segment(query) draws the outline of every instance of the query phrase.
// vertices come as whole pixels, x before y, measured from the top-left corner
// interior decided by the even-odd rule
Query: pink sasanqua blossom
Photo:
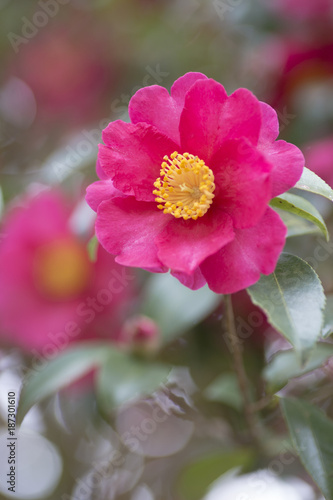
[[[121,326],[128,313],[130,303],[134,296],[134,276],[131,271],[115,263],[113,257],[99,247],[96,262],[90,262],[86,248],[89,235],[80,236],[74,232],[70,223],[74,206],[69,205],[60,191],[46,190],[33,197],[28,196],[6,213],[2,226],[2,237],[0,241],[0,334],[2,342],[16,345],[28,351],[36,350],[48,358],[53,357],[74,341],[103,338],[115,340],[120,334]]]
[[[173,84],[170,95],[165,88],[158,86],[145,87],[135,94],[129,104],[130,124],[120,120],[110,123],[103,133],[104,145],[99,145],[98,170],[103,170],[103,179],[88,187],[86,200],[97,213],[96,226],[97,237],[105,249],[116,256],[116,262],[123,265],[138,267],[154,272],[170,272],[185,285],[193,289],[201,288],[206,282],[216,293],[232,293],[252,285],[264,274],[272,273],[285,243],[286,229],[279,216],[268,205],[271,199],[292,187],[300,178],[305,160],[298,148],[283,141],[276,141],[279,129],[276,113],[269,105],[260,102],[249,90],[239,89],[229,96],[222,85],[200,73],[187,73]]]

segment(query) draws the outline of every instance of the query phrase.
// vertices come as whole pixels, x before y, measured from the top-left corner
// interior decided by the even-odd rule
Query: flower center
[[[86,253],[84,248],[76,242],[65,240],[59,240],[45,245],[38,249],[35,260],[34,271],[35,282],[38,289],[49,298],[57,300],[62,300],[71,299],[76,297],[85,290],[89,280],[91,272],[91,267]]]
[[[215,188],[213,171],[205,165],[204,161],[188,153],[181,154],[174,152],[170,157],[166,156],[162,159],[166,160],[161,164],[160,177],[153,183],[156,189],[152,192],[158,197],[154,200],[159,203],[158,208],[167,214],[171,214],[177,218],[182,218],[186,220],[190,218],[195,220],[204,215],[208,210],[214,197],[213,193]]]

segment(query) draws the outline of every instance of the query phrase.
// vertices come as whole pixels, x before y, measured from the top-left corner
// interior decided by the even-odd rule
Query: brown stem
[[[272,396],[270,395],[268,396],[266,396],[258,401],[255,402],[251,404],[251,412],[254,413],[261,411],[263,409],[272,403]]]
[[[250,397],[250,389],[244,366],[242,352],[236,329],[231,295],[225,295],[224,297],[226,318],[227,322],[227,328],[234,364],[236,374],[243,401],[245,418],[248,426],[249,432],[254,442],[259,443],[261,442],[258,432],[258,424],[256,416],[253,410],[253,406]]]

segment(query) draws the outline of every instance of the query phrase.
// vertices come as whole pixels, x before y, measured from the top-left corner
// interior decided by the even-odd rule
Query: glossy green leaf
[[[323,196],[333,202],[333,191],[331,187],[322,179],[309,169],[304,168],[303,173],[300,179],[296,185],[295,184],[295,188],[303,190],[317,194]]]
[[[177,481],[176,488],[179,493],[180,498],[184,500],[201,500],[204,496],[212,482],[228,471],[237,467],[241,468],[248,467],[253,463],[255,456],[253,450],[245,449],[238,449],[221,453],[215,453],[207,455],[188,465],[181,472]]]
[[[322,334],[324,338],[328,337],[332,334],[333,330],[333,294],[328,294],[326,297],[326,304],[324,321],[324,325]]]
[[[217,306],[221,300],[220,296],[209,290],[206,286],[198,290],[193,291],[184,286],[175,278],[169,274],[154,274],[148,281],[144,294],[143,309],[143,313],[155,320],[161,328],[163,338],[165,342],[169,341],[194,326],[210,314]]]
[[[287,238],[309,234],[321,234],[320,228],[314,224],[305,219],[299,217],[289,212],[284,211],[277,208],[273,208],[279,215],[283,221],[287,228]]]
[[[89,241],[87,245],[87,249],[90,261],[92,262],[96,262],[97,258],[98,247],[99,243],[96,236],[94,235]]]
[[[242,397],[240,393],[239,387],[236,375],[232,373],[226,373],[221,375],[212,382],[204,391],[204,395],[207,399],[211,401],[215,401],[223,403],[239,411],[243,405],[243,401]]]
[[[71,347],[51,361],[47,362],[41,366],[36,366],[28,376],[24,383],[21,393],[18,407],[17,418],[18,423],[21,423],[26,414],[32,406],[48,396],[53,394],[75,381],[96,367],[101,366],[109,356],[110,344],[102,343],[83,343],[79,346]]]
[[[321,342],[317,344],[315,349],[311,353],[305,366],[301,366],[297,355],[294,350],[288,350],[282,351],[275,355],[270,363],[266,367],[263,373],[264,378],[268,383],[271,391],[277,391],[287,384],[290,379],[303,375],[319,367],[333,355],[333,344],[330,344]]]
[[[304,466],[317,484],[321,490],[326,500],[333,500],[333,421],[328,418],[321,410],[304,401],[294,399],[281,398],[281,405],[295,448]]]
[[[301,355],[303,364],[307,360],[321,333],[323,321],[323,315],[325,304],[325,297],[322,285],[315,271],[303,260],[295,256],[286,253],[281,256],[273,274],[266,276],[262,276],[259,281],[247,290],[253,302],[265,311],[271,324],[290,342]]]
[[[325,223],[320,213],[309,201],[302,197],[289,193],[284,193],[270,201],[270,205],[272,206],[286,211],[308,220],[316,225],[321,231],[327,240],[329,240],[329,236],[327,228]]]
[[[165,383],[172,368],[166,365],[148,362],[147,360],[140,359],[123,352],[116,351],[112,353],[108,360],[99,371],[97,381],[97,388],[99,400],[105,411],[110,412],[122,404],[131,400],[150,395],[160,387],[162,383]]]

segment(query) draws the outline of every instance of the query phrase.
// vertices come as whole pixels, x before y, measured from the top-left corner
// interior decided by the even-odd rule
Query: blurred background
[[[96,179],[96,157],[102,131],[112,119],[128,120],[127,107],[131,97],[141,86],[160,85],[169,89],[175,79],[189,71],[200,71],[222,83],[229,93],[244,86],[278,111],[282,137],[302,148],[308,166],[333,186],[333,0],[38,0],[0,0],[0,211],[1,215],[0,270],[0,457],[0,498],[99,500],[202,500],[212,482],[226,472],[249,472],[264,468],[289,482],[278,498],[303,500],[319,498],[313,485],[293,453],[277,406],[261,412],[267,438],[267,451],[257,450],[247,439],[241,401],[224,332],[222,300],[205,288],[193,293],[168,276],[120,268],[102,248],[94,249],[94,215],[83,201],[86,187]],[[22,427],[18,453],[20,483],[15,495],[6,486],[7,456],[1,443],[7,438],[7,392],[19,392],[26,373],[61,355],[70,347],[88,345],[96,347],[96,363],[104,368],[93,372],[91,359],[86,370],[77,368],[87,351],[78,351],[71,362],[75,373],[68,372],[64,361],[64,388],[29,411]],[[262,313],[251,305],[245,292],[234,296],[236,322],[255,396],[264,397],[270,377],[262,374],[265,364],[276,351],[289,347],[268,324]],[[287,248],[308,260],[318,272],[328,293],[333,292],[332,251],[317,234],[290,239]],[[286,394],[318,393],[329,414],[333,408],[331,394],[327,393],[333,374],[329,358],[322,367],[286,386]],[[114,356],[110,366],[102,362],[96,341],[107,342]],[[249,491],[246,485],[236,493],[214,493],[210,499],[270,498],[238,495]],[[327,203],[313,200],[332,226],[332,214]],[[124,405],[125,394],[135,395],[151,394]],[[266,475],[263,482],[270,489],[276,481]]]

